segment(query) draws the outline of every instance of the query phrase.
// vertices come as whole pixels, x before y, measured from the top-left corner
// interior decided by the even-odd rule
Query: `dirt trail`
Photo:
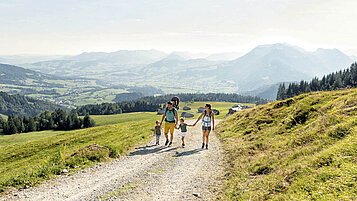
[[[56,179],[46,182],[38,187],[28,189],[21,191],[15,195],[2,197],[0,199],[27,200],[140,200],[213,200],[217,197],[215,192],[219,187],[220,179],[223,173],[221,164],[222,158],[222,150],[219,142],[213,131],[210,136],[209,150],[201,149],[202,136],[200,124],[195,127],[188,127],[189,131],[186,137],[186,147],[182,149],[180,132],[175,130],[173,146],[167,147],[164,146],[165,138],[162,134],[159,146],[154,146],[154,139],[147,146],[138,147],[128,155],[108,163],[99,164],[95,166],[69,176],[62,176]],[[187,120],[187,124],[191,124],[194,120]]]

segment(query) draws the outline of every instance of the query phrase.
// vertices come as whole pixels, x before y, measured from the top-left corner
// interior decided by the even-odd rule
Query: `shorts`
[[[211,131],[211,127],[209,126],[210,127],[202,126],[202,130],[207,130]]]
[[[181,136],[184,137],[186,136],[187,132],[181,132]]]
[[[175,125],[177,124],[173,123],[167,123],[166,121],[164,129],[164,133],[167,134],[170,130],[171,135],[172,134],[174,133]]]
[[[160,139],[161,134],[156,134],[156,139]]]

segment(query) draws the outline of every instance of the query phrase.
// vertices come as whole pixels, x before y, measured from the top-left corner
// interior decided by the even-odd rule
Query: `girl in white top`
[[[213,131],[214,129],[214,114],[212,111],[211,106],[210,104],[206,104],[205,107],[205,111],[202,112],[202,113],[197,120],[193,125],[194,126],[196,125],[198,121],[202,118],[202,127],[203,137],[202,150],[206,145],[206,149],[208,149],[208,137],[212,129]]]

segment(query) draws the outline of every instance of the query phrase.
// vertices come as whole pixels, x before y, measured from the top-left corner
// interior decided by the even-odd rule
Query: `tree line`
[[[188,94],[172,94],[160,96],[148,96],[144,97],[131,101],[112,103],[90,104],[82,106],[74,110],[74,111],[80,115],[90,114],[91,115],[105,115],[126,113],[133,112],[154,112],[161,108],[161,104],[163,104],[170,100],[173,96],[177,96],[181,99],[179,100],[184,102],[193,101],[218,101],[232,102],[247,103],[264,104],[268,102],[267,100],[258,97],[250,96],[245,96],[237,94],[214,93],[202,94],[186,93]]]
[[[169,99],[170,101],[173,96],[178,96],[182,102],[197,101],[203,101],[222,102],[220,101],[227,102],[250,103],[253,103],[258,105],[267,103],[269,101],[267,100],[259,97],[253,96],[247,96],[231,93],[232,94],[226,93],[208,93],[204,94],[186,93],[182,93],[180,94],[171,94],[160,96],[150,96],[137,99],[138,100],[140,100],[150,102],[156,104],[161,104],[166,103]]]
[[[342,70],[323,76],[321,80],[316,77],[309,82],[305,81],[300,81],[300,83],[290,83],[286,88],[285,84],[280,84],[277,94],[277,100],[283,100],[287,98],[293,97],[303,93],[306,93],[316,91],[328,91],[340,89],[345,88],[357,87],[357,63],[353,63],[348,69]]]
[[[85,105],[73,110],[73,112],[77,113],[80,115],[84,115],[88,114],[93,115],[106,115],[117,114],[135,112],[153,112],[157,110],[160,106],[159,104],[155,104],[148,101],[136,100],[133,101],[113,103],[111,103],[91,104]]]
[[[0,119],[0,126],[3,130],[3,133],[8,134],[23,133],[35,131],[52,130],[72,130],[76,129],[87,128],[95,126],[95,122],[88,114],[83,118],[78,117],[77,113],[73,112],[68,113],[66,110],[58,109],[52,112],[47,111],[40,114],[34,117],[15,117],[13,114],[9,116],[7,120]]]

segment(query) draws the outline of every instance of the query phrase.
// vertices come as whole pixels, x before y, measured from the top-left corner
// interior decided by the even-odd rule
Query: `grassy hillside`
[[[91,115],[98,126],[93,128],[70,131],[46,131],[26,133],[10,135],[0,135],[0,192],[11,186],[22,188],[34,185],[55,175],[61,174],[62,169],[68,169],[73,170],[85,167],[91,164],[117,157],[120,154],[124,154],[133,146],[138,143],[145,141],[154,137],[152,131],[156,120],[160,120],[162,116],[158,115],[154,112],[147,113],[142,112],[140,113],[131,113],[112,115]],[[211,102],[214,108],[219,109],[222,115],[217,116],[217,118],[222,118],[234,103],[216,102]],[[192,108],[191,112],[197,111],[198,107],[204,106],[205,102],[194,102],[190,103],[181,103],[181,107],[186,105]],[[89,151],[85,146],[96,144],[103,146],[102,148],[96,148],[94,152]],[[180,112],[184,111],[180,108]]]
[[[78,169],[99,161],[104,161],[124,153],[135,144],[148,139],[152,136],[152,129],[156,116],[152,114],[139,113],[137,114],[127,114],[111,116],[94,116],[93,118],[101,125],[93,128],[70,131],[45,131],[20,134],[16,134],[9,136],[0,136],[0,192],[4,190],[8,186],[20,187],[21,188],[34,185],[55,175],[61,174],[62,169]],[[95,147],[93,152],[85,146],[97,144],[104,147]]]
[[[227,182],[222,194],[222,199],[233,200],[357,200],[357,118],[357,89],[343,91],[321,92],[306,94],[282,101],[278,101],[239,112],[223,121],[218,127],[218,134],[224,144],[226,151],[227,173]]]

